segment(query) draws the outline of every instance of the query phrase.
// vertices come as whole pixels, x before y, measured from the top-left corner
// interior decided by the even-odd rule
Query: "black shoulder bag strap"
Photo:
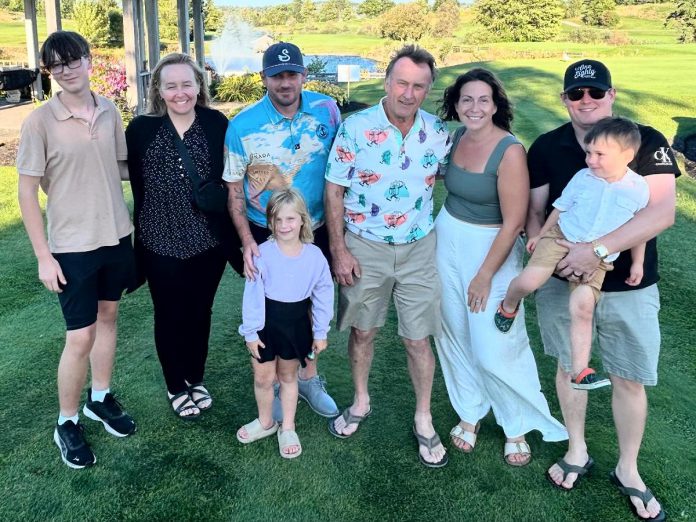
[[[192,181],[194,190],[197,190],[201,185],[203,181],[201,177],[200,177],[184,143],[170,118],[168,114],[164,116],[165,124],[172,133],[174,142],[178,150],[181,159],[189,177]]]

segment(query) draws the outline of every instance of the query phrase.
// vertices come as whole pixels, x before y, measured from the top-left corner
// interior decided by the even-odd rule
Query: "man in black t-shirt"
[[[656,385],[660,337],[658,317],[659,306],[656,235],[673,224],[675,212],[675,178],[680,175],[672,150],[662,134],[649,126],[639,126],[643,142],[630,168],[645,178],[651,190],[648,206],[619,229],[591,243],[560,242],[570,250],[558,266],[558,275],[571,279],[580,279],[596,270],[601,260],[613,252],[622,252],[604,281],[602,296],[595,311],[596,332],[604,369],[610,376],[612,383],[612,404],[618,437],[619,458],[611,479],[616,485],[646,491],[647,487],[638,473],[637,459],[647,416],[647,402],[644,385]],[[581,60],[566,69],[561,99],[569,114],[569,122],[539,137],[530,148],[528,158],[531,191],[527,230],[529,237],[537,234],[556,199],[575,173],[586,166],[583,138],[597,121],[611,115],[616,95],[608,68],[598,61]],[[548,478],[557,488],[572,489],[593,464],[587,450],[584,434],[587,392],[572,389],[570,385],[570,354],[568,298],[568,283],[560,278],[552,278],[536,295],[539,324],[546,353],[559,359],[556,380],[557,393],[569,435],[568,453],[548,470]],[[631,263],[630,247],[647,241],[643,281],[637,287],[626,284]],[[662,520],[665,512],[650,493],[644,503],[638,496],[629,496],[633,511],[639,518]]]

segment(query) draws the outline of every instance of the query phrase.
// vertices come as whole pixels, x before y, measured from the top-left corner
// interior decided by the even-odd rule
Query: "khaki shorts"
[[[657,370],[660,347],[660,330],[658,316],[660,308],[658,288],[656,284],[645,288],[619,292],[605,292],[595,311],[594,318],[594,329],[599,350],[594,353],[600,354],[604,371],[610,374],[645,385],[653,386],[657,384]],[[545,353],[558,359],[559,365],[567,372],[571,371],[569,296],[569,286],[567,282],[552,277],[535,295],[538,321]]]
[[[568,249],[556,243],[556,239],[566,239],[558,225],[555,225],[539,240],[533,253],[526,266],[538,267],[554,271],[556,266],[565,256],[568,253]],[[607,271],[613,270],[613,264],[602,261],[590,280],[583,283],[591,287],[596,304],[601,296],[601,288]],[[570,290],[571,292],[581,284],[570,282]]]
[[[353,286],[340,286],[337,324],[340,331],[352,327],[365,331],[384,326],[390,302],[393,297],[398,319],[398,332],[401,337],[411,340],[419,340],[441,334],[440,294],[440,280],[435,263],[436,235],[432,232],[422,239],[410,244],[392,245],[362,238],[346,230],[345,239],[347,248],[360,264],[361,278],[354,278]]]

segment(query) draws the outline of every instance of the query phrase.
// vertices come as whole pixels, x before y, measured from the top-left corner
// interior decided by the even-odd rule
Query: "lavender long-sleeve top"
[[[242,316],[243,323],[239,328],[239,333],[248,341],[259,340],[258,331],[265,327],[265,297],[282,302],[298,302],[310,297],[312,302],[312,326],[314,339],[326,339],[329,329],[329,323],[333,316],[334,287],[327,261],[319,248],[312,244],[305,244],[300,254],[295,257],[289,257],[282,253],[275,241],[269,240],[259,246],[261,257],[254,258],[254,263],[258,271],[256,279],[252,281],[246,281],[243,297]]]

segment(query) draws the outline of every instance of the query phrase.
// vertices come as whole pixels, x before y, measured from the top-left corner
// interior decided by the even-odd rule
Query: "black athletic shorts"
[[[125,289],[133,285],[135,278],[135,263],[130,235],[120,239],[119,245],[102,247],[92,251],[83,252],[52,254],[59,264],[67,282],[66,286],[61,284],[62,292],[58,294],[59,300],[65,320],[67,330],[74,330],[86,327],[96,322],[99,301],[119,301]]]

